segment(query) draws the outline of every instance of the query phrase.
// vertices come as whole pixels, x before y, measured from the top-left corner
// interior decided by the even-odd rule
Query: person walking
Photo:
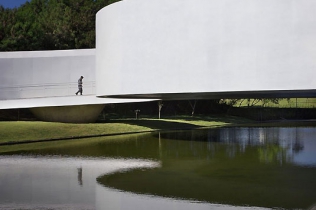
[[[83,88],[82,83],[83,85],[82,79],[85,77],[81,76],[78,80],[78,91],[74,94],[78,95],[79,92],[81,96],[83,92],[82,86]]]

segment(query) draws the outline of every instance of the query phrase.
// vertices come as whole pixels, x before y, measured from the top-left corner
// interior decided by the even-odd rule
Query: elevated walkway
[[[122,99],[100,98],[96,97],[95,68],[95,49],[90,49],[86,50],[36,51],[14,52],[0,52],[0,109],[7,109],[28,108],[40,119],[46,121],[71,122],[94,122],[106,104],[136,102],[149,101],[140,99]],[[82,74],[84,76],[83,85],[83,95],[75,95],[78,89],[77,81]]]
[[[126,103],[143,102],[150,101],[152,100],[140,99],[126,99],[104,98],[99,98],[94,95],[87,95],[77,96],[73,94],[73,96],[51,97],[21,99],[1,100],[0,105],[0,109],[10,109],[27,108],[50,107],[71,106],[82,105],[111,104],[122,103]]]
[[[85,114],[89,107],[95,106],[95,110],[102,110],[101,104],[118,103],[160,99],[168,100],[185,99],[196,99],[298,97],[316,97],[316,29],[315,0],[204,0],[195,1],[185,0],[147,0],[129,0],[114,3],[100,10],[96,17],[96,49],[52,51],[10,52],[0,52],[0,109],[19,108],[32,108],[44,120],[53,120],[53,114],[49,117],[44,112],[61,113],[58,121],[78,121],[71,117],[69,113],[79,118]],[[84,96],[73,96],[77,89],[77,79],[83,75]],[[76,111],[66,111],[63,107]],[[78,106],[85,107],[78,110]],[[82,121],[88,121],[85,117]],[[110,98],[121,98],[116,100]]]

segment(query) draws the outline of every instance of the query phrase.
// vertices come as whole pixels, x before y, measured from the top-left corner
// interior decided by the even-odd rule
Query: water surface
[[[316,127],[273,127],[267,128],[243,127],[241,128],[225,128],[153,133],[147,134],[112,137],[95,138],[91,139],[60,142],[40,143],[29,145],[23,150],[3,153],[0,157],[0,209],[13,209],[17,207],[23,209],[109,209],[168,209],[250,209],[259,208],[307,209],[316,203]]]

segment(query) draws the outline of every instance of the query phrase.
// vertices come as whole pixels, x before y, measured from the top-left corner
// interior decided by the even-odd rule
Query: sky
[[[28,1],[30,0],[0,0],[0,5],[1,5],[5,8],[11,8],[18,7]]]

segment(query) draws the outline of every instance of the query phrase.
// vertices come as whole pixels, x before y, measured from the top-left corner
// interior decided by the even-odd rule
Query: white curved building
[[[139,102],[144,100],[97,98],[95,92],[95,49],[89,49],[85,50],[71,50],[49,51],[2,52],[0,52],[0,109],[28,108],[40,119],[46,121],[73,122],[94,122],[106,104],[116,103]],[[83,96],[75,95],[78,89],[77,81],[82,74],[84,76],[83,83]]]
[[[105,7],[97,15],[97,33],[96,58],[97,78],[96,82],[97,96],[103,97],[138,98],[160,98],[164,99],[195,98],[289,97],[316,97],[316,0],[310,0],[171,0],[124,0]]]
[[[110,5],[99,11],[96,18],[96,49],[56,51],[22,52],[0,52],[0,109],[19,108],[30,108],[40,119],[52,121],[75,122],[92,122],[107,103],[134,102],[143,99],[241,98],[250,97],[256,98],[269,97],[316,97],[316,0],[196,0],[125,0]],[[76,96],[78,77],[84,75],[84,96]]]

